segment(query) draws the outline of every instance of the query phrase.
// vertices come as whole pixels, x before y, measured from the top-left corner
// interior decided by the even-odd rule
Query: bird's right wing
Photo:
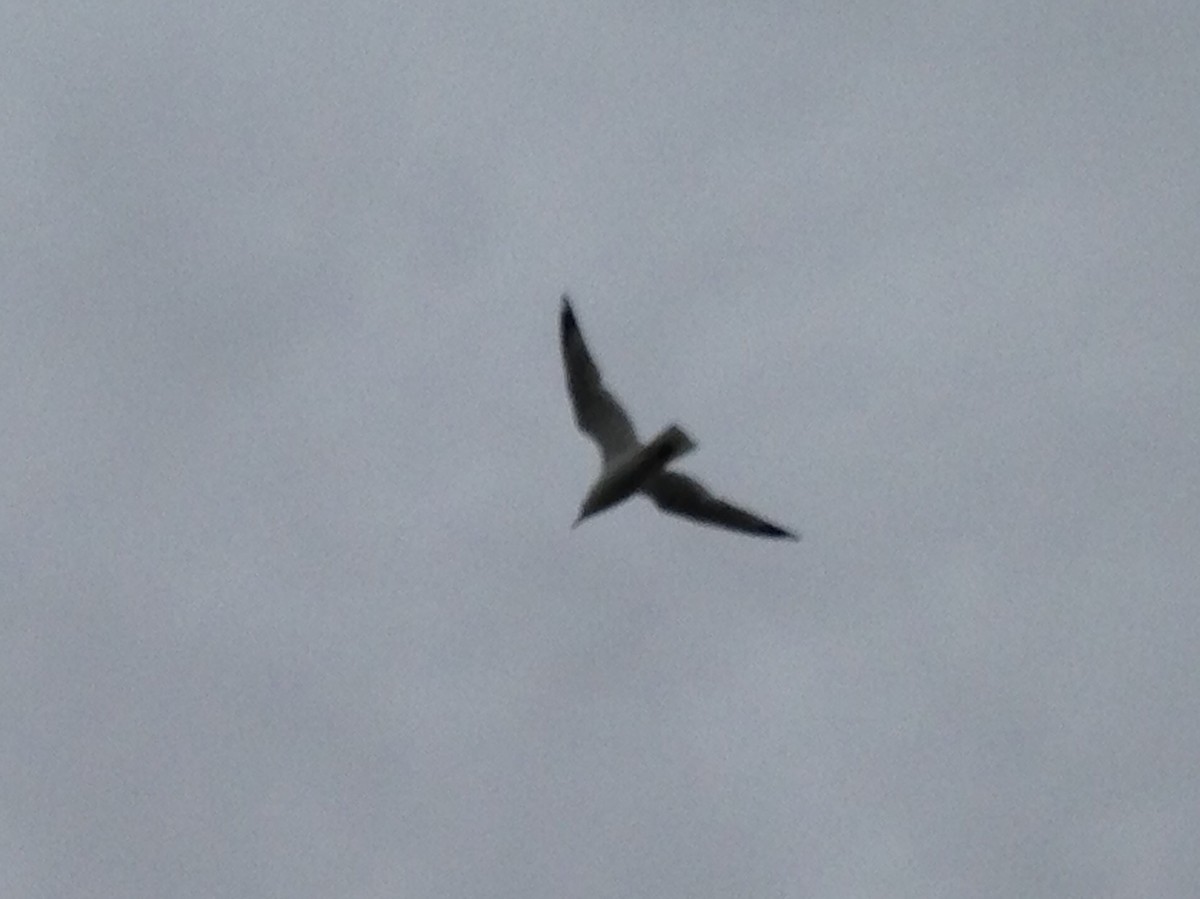
[[[561,343],[567,383],[577,425],[597,443],[605,463],[640,446],[633,425],[625,411],[604,385],[599,371],[589,352],[567,296],[563,294],[560,319]]]
[[[647,480],[640,489],[663,511],[682,516],[704,524],[712,525],[759,536],[799,540],[797,535],[754,514],[713,495],[704,486],[694,479],[674,471],[664,471]]]

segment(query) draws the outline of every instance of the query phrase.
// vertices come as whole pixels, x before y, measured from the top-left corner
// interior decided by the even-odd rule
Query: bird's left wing
[[[662,511],[682,516],[698,522],[759,536],[797,540],[799,536],[754,514],[710,493],[702,484],[692,478],[674,471],[663,471],[647,481],[641,488]]]

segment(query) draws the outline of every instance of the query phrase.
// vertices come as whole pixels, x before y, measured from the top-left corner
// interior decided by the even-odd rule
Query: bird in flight
[[[650,498],[660,510],[702,523],[763,537],[799,540],[799,536],[717,496],[692,477],[667,469],[668,465],[697,446],[678,424],[669,425],[647,444],[641,442],[627,413],[606,387],[586,344],[567,295],[562,295],[560,325],[562,351],[568,389],[577,426],[596,442],[602,457],[602,470],[584,498],[575,527],[587,518],[613,506],[639,492]]]

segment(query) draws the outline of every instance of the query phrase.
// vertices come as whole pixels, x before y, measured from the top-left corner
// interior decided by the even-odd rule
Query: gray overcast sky
[[[1200,9],[1194,2],[692,3],[117,3],[78,5],[16,1],[0,11],[0,459],[0,893],[7,897],[1096,897],[1192,897],[1200,880],[1200,293]],[[569,530],[598,458],[571,422],[557,345],[558,295],[567,288],[601,367],[644,433],[677,419],[699,440],[686,470],[806,537],[786,545],[695,527],[636,501]]]

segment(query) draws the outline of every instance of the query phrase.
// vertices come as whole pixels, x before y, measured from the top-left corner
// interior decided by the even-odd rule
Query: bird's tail
[[[671,424],[662,431],[651,441],[638,452],[636,467],[640,469],[644,467],[647,475],[662,469],[671,462],[696,448],[696,444],[688,434],[677,424]]]

